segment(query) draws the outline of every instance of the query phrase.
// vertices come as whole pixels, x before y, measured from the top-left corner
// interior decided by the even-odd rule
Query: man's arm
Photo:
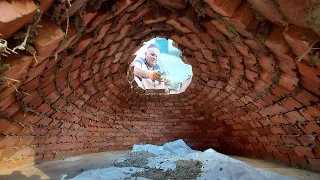
[[[134,62],[134,74],[137,76],[147,77],[153,80],[159,80],[160,76],[160,73],[156,71],[146,70],[142,69],[141,66],[140,62],[136,61],[138,62]]]

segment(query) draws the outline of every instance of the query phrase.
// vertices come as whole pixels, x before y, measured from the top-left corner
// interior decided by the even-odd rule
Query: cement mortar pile
[[[293,178],[266,171],[259,170],[243,162],[219,153],[211,149],[205,150],[204,152],[192,150],[183,140],[179,140],[167,143],[162,146],[150,145],[151,144],[141,145],[135,145],[130,153],[126,156],[116,161],[113,166],[106,168],[87,171],[75,177],[74,180],[97,179],[120,180],[144,180],[148,179],[161,180],[167,179],[174,180],[191,180],[195,179],[200,180],[210,180],[214,179],[227,180],[233,179],[242,180],[267,180],[271,179],[284,180],[291,180]]]

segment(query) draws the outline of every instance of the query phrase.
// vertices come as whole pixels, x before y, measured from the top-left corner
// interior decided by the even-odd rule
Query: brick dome
[[[257,157],[276,160],[289,164],[320,170],[320,102],[320,75],[319,26],[319,3],[307,0],[275,0],[271,1],[259,0],[155,0],[66,0],[62,1],[44,0],[0,1],[0,36],[2,46],[7,43],[8,49],[1,48],[0,73],[0,167],[13,167],[32,162],[36,162],[74,155],[111,150],[130,149],[134,143],[144,143],[160,144],[182,138],[194,149],[213,148],[223,153]],[[127,80],[128,67],[135,57],[134,52],[140,48],[144,42],[155,37],[171,38],[183,53],[182,58],[185,63],[192,65],[193,75],[192,82],[185,92],[175,95],[147,94],[135,84],[130,84]],[[10,50],[21,44],[25,39],[27,43],[15,49],[16,54]]]

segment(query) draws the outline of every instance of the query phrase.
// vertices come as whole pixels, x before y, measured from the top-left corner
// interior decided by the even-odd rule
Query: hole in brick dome
[[[184,63],[180,57],[181,51],[174,46],[174,41],[170,39],[160,38],[155,38],[143,43],[143,45],[135,54],[135,58],[131,64],[127,75],[131,77],[127,80],[132,84],[134,82],[142,89],[147,93],[168,94],[178,94],[184,92],[190,84],[192,80],[193,73],[192,72],[192,66]]]

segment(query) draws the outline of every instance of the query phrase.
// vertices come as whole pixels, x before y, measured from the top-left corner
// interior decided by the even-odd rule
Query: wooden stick
[[[319,36],[311,45],[304,53],[303,55],[299,57],[298,62],[299,62],[309,53],[312,48],[317,42],[318,42]]]

